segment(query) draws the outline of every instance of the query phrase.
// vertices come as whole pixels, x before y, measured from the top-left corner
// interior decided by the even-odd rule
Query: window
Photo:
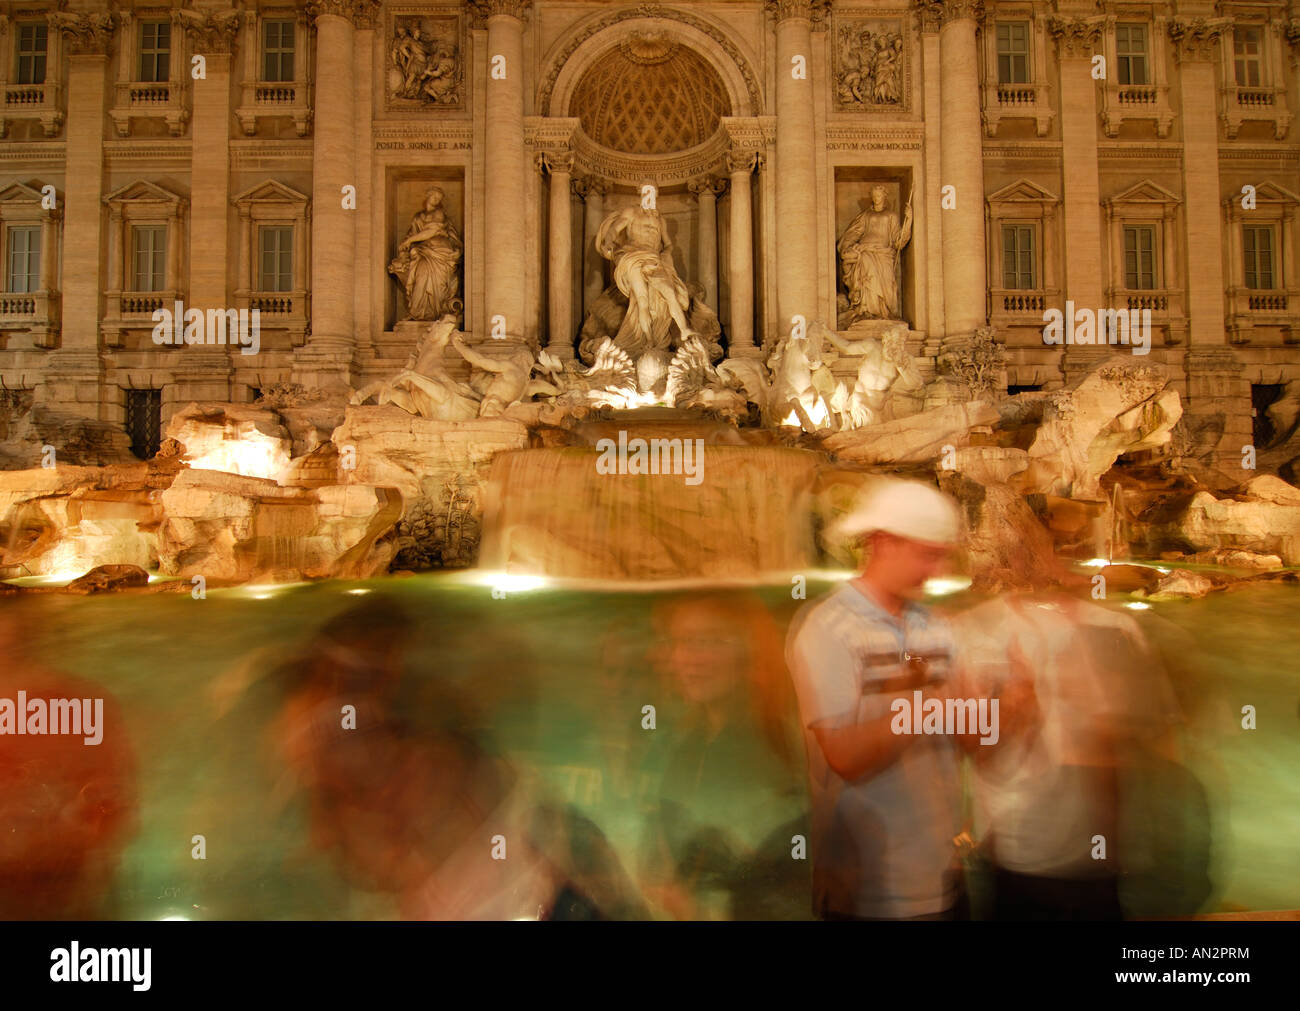
[[[142,22],[141,27],[139,62],[139,81],[149,83],[160,83],[169,81],[170,45],[170,25],[166,22]]]
[[[293,290],[292,252],[293,226],[260,226],[259,231],[260,273],[258,290],[265,292],[288,292]]]
[[[32,23],[17,25],[17,84],[45,84],[47,52],[47,28],[46,24]]]
[[[163,291],[165,282],[166,250],[166,227],[161,225],[132,227],[132,263],[133,291],[142,292]]]
[[[161,418],[161,390],[127,390],[126,395],[126,427],[130,440],[132,453],[138,458],[147,460],[156,455],[160,446]]]
[[[1246,288],[1268,290],[1274,289],[1273,238],[1273,230],[1271,226],[1243,226],[1244,277]]]
[[[1019,84],[1028,83],[1029,26],[1028,22],[999,22],[996,27],[998,75],[998,84]]]
[[[1146,26],[1138,24],[1121,24],[1116,26],[1116,52],[1118,65],[1119,83],[1123,85],[1145,85],[1149,83],[1147,64],[1147,43]]]
[[[287,83],[294,81],[294,43],[295,23],[290,20],[268,20],[263,23],[263,82]]]
[[[7,291],[13,293],[29,293],[38,291],[40,283],[40,253],[41,231],[40,226],[15,226],[8,229],[7,284]]]
[[[1237,27],[1234,31],[1235,77],[1237,87],[1259,87],[1261,82],[1261,30],[1257,27]]]
[[[1147,225],[1141,226],[1125,226],[1123,230],[1125,267],[1125,287],[1130,290],[1149,290],[1156,287],[1154,255],[1155,241],[1155,227]]]
[[[1003,225],[1003,275],[1004,287],[1008,289],[1037,289],[1037,283],[1034,241],[1034,228],[1030,225]]]

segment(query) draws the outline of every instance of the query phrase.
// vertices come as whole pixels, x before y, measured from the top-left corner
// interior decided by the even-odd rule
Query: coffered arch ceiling
[[[726,85],[709,62],[689,46],[658,33],[633,32],[585,70],[574,89],[568,113],[579,120],[585,134],[602,147],[625,154],[656,155],[685,151],[703,143],[716,133],[721,117],[733,115]]]

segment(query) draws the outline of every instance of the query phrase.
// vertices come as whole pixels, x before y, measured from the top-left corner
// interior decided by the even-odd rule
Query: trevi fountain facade
[[[1294,3],[948,2],[765,0],[631,4],[542,0],[120,3],[31,1],[0,14],[5,294],[0,295],[0,503],[6,577],[60,577],[111,564],[222,583],[358,575],[485,562],[520,572],[661,579],[788,571],[827,559],[817,535],[873,472],[925,473],[967,506],[971,574],[993,586],[1027,581],[1053,554],[1244,559],[1264,569],[1300,564],[1300,440],[1300,135],[1296,131],[1300,6]],[[703,483],[598,480],[599,447],[632,436],[705,446]],[[611,517],[602,532],[569,529],[595,512]]]

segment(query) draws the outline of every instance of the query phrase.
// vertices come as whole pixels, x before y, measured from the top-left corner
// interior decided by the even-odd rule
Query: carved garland
[[[117,22],[116,16],[110,13],[86,14],[76,14],[57,10],[49,15],[49,24],[64,35],[72,55],[107,55]]]
[[[1053,16],[1047,19],[1047,28],[1057,43],[1061,55],[1078,56],[1091,56],[1100,37],[1105,21],[1104,17],[1088,19]]]
[[[538,93],[537,109],[544,110],[548,108],[554,88],[561,70],[576,50],[591,37],[612,26],[627,20],[650,17],[661,20],[676,21],[703,32],[729,56],[743,77],[755,116],[761,114],[761,91],[755,74],[739,50],[723,31],[695,15],[646,2],[636,7],[609,13],[589,23],[570,39],[552,61]]]
[[[1186,60],[1207,60],[1213,58],[1215,47],[1221,36],[1228,29],[1230,22],[1226,19],[1212,20],[1198,18],[1196,19],[1175,19],[1170,21],[1167,28],[1169,36],[1175,45],[1175,55],[1178,62]]]
[[[243,17],[239,11],[206,15],[192,10],[183,9],[175,12],[175,19],[184,29],[191,38],[195,52],[206,54],[232,54],[236,37]]]

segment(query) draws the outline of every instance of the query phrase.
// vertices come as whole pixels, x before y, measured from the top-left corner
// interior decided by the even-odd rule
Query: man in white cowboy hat
[[[812,798],[812,848],[815,913],[829,919],[952,919],[966,916],[965,893],[954,840],[961,830],[958,756],[952,735],[896,733],[892,701],[898,697],[947,698],[953,670],[953,643],[947,623],[915,600],[924,582],[940,574],[959,536],[960,520],[956,504],[933,487],[910,481],[883,481],[868,488],[833,532],[841,538],[866,540],[871,550],[860,575],[804,607],[789,630],[787,657],[797,693],[808,753]]]

